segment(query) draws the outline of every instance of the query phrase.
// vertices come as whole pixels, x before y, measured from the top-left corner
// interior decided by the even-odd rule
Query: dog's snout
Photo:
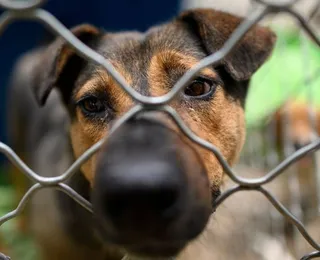
[[[210,187],[207,174],[200,158],[192,147],[186,144],[175,131],[154,120],[139,119],[131,121],[123,125],[115,132],[102,149],[98,158],[92,197],[94,210],[99,222],[104,223],[106,237],[116,243],[129,248],[140,248],[139,243],[147,241],[148,248],[158,254],[165,254],[164,248],[174,248],[178,250],[186,243],[201,233],[207,222],[211,212],[211,206]],[[161,248],[162,252],[157,252],[157,248]],[[165,247],[162,243],[167,243]]]

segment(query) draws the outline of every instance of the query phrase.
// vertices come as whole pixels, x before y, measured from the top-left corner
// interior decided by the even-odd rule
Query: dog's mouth
[[[161,239],[131,239],[120,237],[116,234],[112,235],[113,232],[110,232],[110,229],[98,224],[97,226],[98,230],[98,235],[102,241],[108,245],[113,245],[113,247],[126,256],[122,259],[137,260],[174,260],[190,241],[191,240],[177,240],[169,237]]]
[[[181,242],[163,242],[161,243],[147,243],[143,244],[127,245],[125,249],[127,253],[127,258],[131,259],[144,260],[148,259],[153,260],[157,259],[165,260],[174,259],[185,245],[185,243]]]

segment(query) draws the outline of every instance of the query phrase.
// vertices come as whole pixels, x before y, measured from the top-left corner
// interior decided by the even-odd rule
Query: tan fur
[[[97,70],[94,77],[84,84],[76,94],[77,99],[79,99],[87,93],[95,89],[103,88],[103,90],[107,91],[110,97],[115,105],[114,108],[117,112],[117,116],[120,116],[132,106],[132,101],[124,91],[114,80],[109,74],[102,70]],[[72,145],[76,158],[82,155],[89,148],[108,134],[108,128],[99,124],[92,124],[85,119],[79,108],[77,111],[77,116],[78,120],[73,123],[70,129]],[[92,186],[93,182],[95,169],[95,164],[97,155],[95,153],[87,162],[82,165],[82,170],[85,176]],[[113,64],[117,69],[125,78],[129,84],[132,84],[131,76],[121,68],[121,66],[113,62]]]
[[[200,61],[194,58],[195,57],[185,55],[174,50],[166,50],[158,53],[154,55],[151,59],[147,74],[148,74],[148,83],[149,81],[151,91],[153,96],[161,96],[169,92],[171,87],[168,81],[168,76],[165,71],[173,68],[181,71],[182,74],[197,64]],[[214,78],[217,76],[215,72],[212,69],[206,68],[201,71],[202,75]]]
[[[209,103],[199,101],[195,108],[176,101],[172,102],[171,106],[175,109],[193,133],[219,148],[222,154],[229,164],[231,165],[235,162],[244,142],[245,135],[244,120],[244,112],[239,103],[236,103],[226,96],[221,86],[218,86],[215,94],[215,98]],[[198,62],[195,58],[186,56],[174,51],[165,51],[156,55],[152,58],[148,71],[148,80],[152,96],[159,96],[167,93],[170,89],[165,71],[166,67],[170,66],[181,69],[182,74]],[[117,117],[119,117],[133,105],[132,101],[124,91],[114,81],[111,76],[104,71],[98,70],[94,77],[83,85],[76,94],[77,100],[94,89],[102,89],[107,91],[114,105]],[[78,120],[73,123],[71,129],[71,136],[73,147],[76,157],[78,157],[94,144],[107,135],[108,129],[85,119],[78,109],[77,114]],[[199,151],[201,157],[206,166],[209,177],[210,183],[217,187],[221,185],[223,173],[222,167],[215,157],[213,153],[195,144],[192,145]],[[94,178],[93,173],[95,169],[96,156],[94,156],[81,166],[86,178],[92,183]],[[116,64],[117,69],[125,78],[129,84],[133,84],[130,74]],[[211,69],[207,68],[200,72],[206,76],[215,77],[218,75]],[[176,126],[171,123],[170,127],[178,131]],[[183,137],[188,142],[187,138]]]
[[[219,86],[209,106],[204,101],[202,105],[200,101],[195,108],[186,105],[182,105],[175,101],[170,104],[178,113],[193,133],[218,147],[225,158],[231,166],[235,162],[244,142],[245,136],[244,117],[244,113],[239,103],[236,103],[228,98],[220,86]],[[182,73],[184,73],[198,62],[195,58],[186,56],[176,51],[163,51],[152,57],[148,73],[148,79],[150,86],[151,92],[153,96],[158,96],[166,94],[170,89],[165,71],[168,67],[180,68]],[[208,173],[212,176],[209,176],[210,182],[218,186],[221,184],[222,176],[222,168],[220,164],[216,159],[212,152],[194,144],[195,148],[200,152],[202,159],[206,166]],[[214,78],[218,75],[211,69],[205,68],[199,74]]]

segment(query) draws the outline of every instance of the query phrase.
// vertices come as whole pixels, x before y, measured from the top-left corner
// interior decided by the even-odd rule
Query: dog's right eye
[[[81,110],[87,114],[95,114],[103,112],[106,110],[106,107],[103,101],[95,97],[88,97],[79,101],[78,104],[80,106]]]

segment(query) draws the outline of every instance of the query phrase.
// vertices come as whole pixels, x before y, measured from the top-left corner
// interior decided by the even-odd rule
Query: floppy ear
[[[32,81],[34,89],[34,92],[36,99],[40,105],[44,105],[51,91],[54,87],[58,87],[65,102],[67,101],[71,93],[73,85],[86,61],[77,55],[73,47],[67,44],[65,40],[61,37],[59,37],[47,47],[43,47],[44,49],[34,69],[34,72],[32,76]],[[77,38],[90,47],[99,39],[102,34],[102,32],[92,25],[84,24],[73,28],[71,31]]]
[[[236,46],[232,52],[222,60],[222,64],[233,79],[239,81],[248,80],[257,69],[264,63],[271,53],[276,40],[276,35],[267,28],[255,25]],[[178,21],[182,21],[192,33],[196,35],[200,40],[203,47],[208,54],[211,54],[219,50],[243,20],[242,18],[223,12],[210,9],[195,9],[193,10],[185,11],[178,17]]]

